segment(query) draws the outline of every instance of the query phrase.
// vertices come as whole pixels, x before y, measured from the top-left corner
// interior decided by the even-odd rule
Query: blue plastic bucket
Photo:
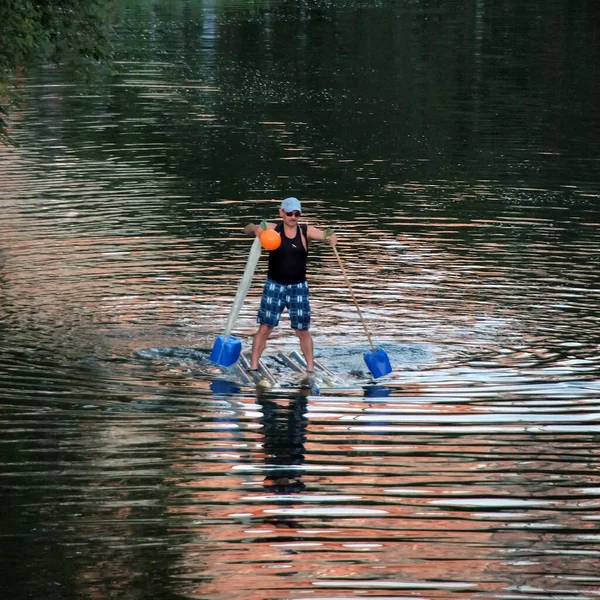
[[[368,352],[364,354],[364,359],[370,371],[375,379],[382,377],[392,372],[392,368],[387,354],[383,348],[378,348],[377,350]]]
[[[222,367],[228,367],[236,363],[241,353],[242,347],[242,341],[233,336],[220,335],[216,340],[213,346],[210,356],[210,360]]]

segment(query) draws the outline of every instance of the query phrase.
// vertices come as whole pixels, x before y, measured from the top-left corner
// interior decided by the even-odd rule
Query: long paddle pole
[[[374,345],[367,327],[362,315],[358,302],[354,294],[350,281],[348,277],[343,263],[336,246],[332,246],[334,252],[344,277],[349,291],[352,299],[356,307],[359,317],[364,329],[370,345],[373,352],[375,352],[375,347]]]
[[[252,245],[242,278],[239,283],[236,295],[227,321],[224,334],[225,338],[229,337],[241,310],[243,303],[251,285],[252,279],[259,259],[261,254],[261,246],[259,238],[256,237]]]
[[[218,365],[224,367],[228,367],[234,364],[238,359],[241,353],[242,345],[241,340],[230,335],[239,314],[248,291],[250,287],[254,272],[261,253],[261,243],[257,236],[253,243],[245,268],[242,278],[239,283],[237,291],[225,328],[224,334],[218,337],[215,341],[209,358]],[[266,225],[262,229],[266,229]]]

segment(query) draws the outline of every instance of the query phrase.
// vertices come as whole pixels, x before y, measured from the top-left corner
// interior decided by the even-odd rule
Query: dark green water
[[[88,598],[200,599],[497,598],[597,598],[600,587],[599,375],[600,137],[600,16],[597,4],[588,0],[424,1],[122,1],[113,14],[119,73],[88,90],[61,68],[44,67],[24,80],[25,103],[11,117],[18,148],[0,148],[0,598],[57,600]],[[278,391],[259,396],[248,386],[216,386],[225,377],[206,358],[223,327],[252,242],[240,232],[247,221],[276,217],[278,201],[290,194],[302,199],[307,222],[337,229],[341,252],[373,338],[388,350],[395,371],[385,388],[365,389],[357,375],[367,343],[335,257],[327,247],[314,245],[310,273],[317,355],[347,386],[318,395]],[[265,268],[264,259],[234,332],[249,346]],[[265,356],[283,380],[289,376],[272,357],[298,348],[285,317]]]

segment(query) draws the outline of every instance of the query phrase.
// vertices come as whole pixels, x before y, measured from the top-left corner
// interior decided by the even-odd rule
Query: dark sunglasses
[[[294,210],[296,211],[286,212],[284,213],[289,217],[295,216],[296,217],[300,217],[301,213],[300,211]]]

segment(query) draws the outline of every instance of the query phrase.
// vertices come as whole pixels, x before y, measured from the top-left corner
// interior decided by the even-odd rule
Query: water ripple
[[[586,48],[594,20],[561,13],[558,44],[504,54],[506,38],[467,54],[459,4],[400,6],[400,2],[247,2],[118,4],[118,74],[86,93],[60,68],[44,68],[25,83],[24,102],[10,117],[20,147],[0,148],[0,513],[1,570],[14,575],[9,596],[312,600],[362,598],[597,598],[600,490],[597,442],[600,431],[598,160],[593,157],[597,128],[585,105],[594,96]],[[318,226],[335,226],[339,248],[370,333],[384,346],[395,370],[384,382],[369,382],[362,354],[370,348],[337,261],[326,245],[311,244],[312,327],[318,359],[334,373],[318,394],[294,389],[292,376],[276,355],[297,349],[297,338],[284,322],[276,329],[264,361],[284,386],[260,392],[217,367],[207,357],[217,335],[221,335],[252,241],[241,233],[244,223],[273,217],[282,196],[293,192],[303,199],[303,220]],[[233,332],[249,347],[267,261],[264,256]],[[491,5],[477,15],[478,42],[496,34],[482,26],[488,10],[502,35],[515,26],[508,14],[534,10],[536,2],[499,16]],[[577,40],[564,86],[536,88],[562,62],[567,39]],[[469,86],[445,58],[464,66],[478,63]],[[522,20],[557,30],[537,12]],[[577,121],[567,128],[567,107],[577,106]],[[386,64],[386,86],[372,76]]]

